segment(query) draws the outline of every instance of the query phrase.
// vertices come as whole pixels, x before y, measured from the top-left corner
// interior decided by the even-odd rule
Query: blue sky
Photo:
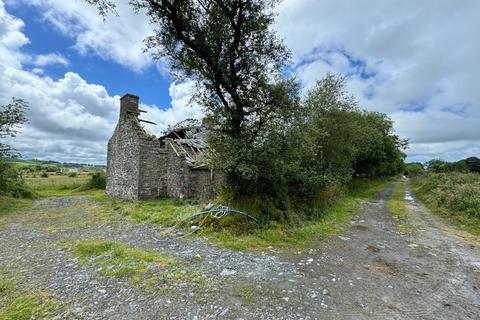
[[[302,83],[304,93],[328,72],[346,75],[348,79],[348,90],[356,96],[363,108],[386,113],[393,119],[396,132],[411,142],[407,152],[409,161],[424,161],[434,158],[456,160],[474,155],[480,157],[480,92],[477,79],[480,69],[477,59],[480,54],[480,38],[474,32],[480,28],[480,1],[426,0],[420,2],[397,0],[317,0],[284,0],[277,9],[278,16],[274,28],[292,52],[292,65],[290,69]],[[191,117],[202,117],[202,108],[189,100],[195,87],[193,81],[171,82],[167,63],[154,61],[143,50],[142,40],[153,32],[143,13],[134,14],[126,1],[118,1],[118,16],[109,16],[104,22],[93,7],[80,0],[0,0],[0,104],[6,104],[12,96],[25,99],[30,103],[29,122],[12,143],[27,158],[34,158],[95,163],[105,163],[106,144],[112,133],[118,117],[119,96],[129,92],[140,96],[143,109],[149,111],[145,117],[159,125],[145,127],[157,135],[167,126]]]
[[[171,81],[168,74],[160,74],[154,64],[147,67],[141,71],[135,71],[127,68],[116,62],[94,54],[81,54],[74,48],[75,40],[57,31],[53,25],[44,19],[42,8],[37,6],[12,4],[7,3],[6,8],[9,13],[21,19],[26,23],[23,32],[31,41],[22,48],[29,53],[39,55],[51,53],[58,53],[68,59],[70,65],[51,65],[44,69],[45,74],[55,79],[62,78],[67,71],[73,70],[89,83],[97,83],[103,85],[111,95],[122,95],[127,92],[133,92],[142,97],[142,101],[147,104],[155,104],[161,106],[170,106],[170,98],[168,90]]]

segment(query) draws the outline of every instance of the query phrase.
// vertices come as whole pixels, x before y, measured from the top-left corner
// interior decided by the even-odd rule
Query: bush
[[[49,176],[47,172],[42,172],[40,175],[40,177],[44,178],[48,178]]]
[[[70,172],[68,175],[68,177],[72,177],[73,178],[77,176],[77,172]]]
[[[106,176],[104,172],[95,172],[91,174],[91,177],[89,181],[82,187],[80,187],[81,190],[98,189],[105,189],[106,187]]]
[[[405,167],[405,174],[409,176],[410,177],[414,177],[424,172],[424,169],[422,164],[420,163],[407,163]]]
[[[36,193],[32,189],[25,185],[24,181],[21,176],[20,171],[14,167],[11,163],[4,160],[5,159],[0,158],[0,195],[5,195],[20,198],[36,198]]]

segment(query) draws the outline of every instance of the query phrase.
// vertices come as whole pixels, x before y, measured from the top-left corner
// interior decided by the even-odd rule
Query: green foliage
[[[404,171],[409,177],[413,177],[423,173],[424,172],[424,168],[422,164],[420,163],[409,163],[405,165],[405,169]]]
[[[16,283],[11,279],[0,273],[0,319],[11,320],[49,319],[52,318],[59,304],[58,302],[42,292],[24,292],[18,289]]]
[[[338,235],[346,229],[351,218],[358,212],[358,206],[361,201],[372,197],[389,183],[387,180],[378,180],[356,179],[345,189],[344,193],[333,191],[319,195],[316,200],[309,203],[302,201],[297,203],[296,210],[309,210],[310,214],[302,213],[298,215],[302,216],[309,215],[311,219],[293,222],[287,224],[283,223],[271,222],[262,226],[256,225],[244,220],[226,220],[201,229],[200,234],[206,236],[219,245],[234,250],[268,250],[270,246],[297,249],[309,246],[312,241],[319,238]],[[261,201],[250,198],[246,202],[234,204],[238,207],[252,213],[258,211]],[[325,201],[328,195],[329,201]]]
[[[393,131],[393,122],[384,114],[376,112],[368,112],[364,111],[359,132],[357,143],[358,153],[356,157],[354,168],[356,174],[372,177],[387,176],[391,176],[399,173],[403,170],[405,154],[401,151],[407,147],[407,141],[399,138]]]
[[[437,159],[435,159],[428,161],[425,165],[429,172],[437,173],[460,172],[466,173],[470,171],[469,165],[468,165],[466,160],[462,160],[455,162],[449,162]],[[476,169],[475,168],[473,163],[472,169]],[[475,172],[474,170],[471,172]]]
[[[467,166],[469,171],[472,172],[480,173],[480,159],[477,157],[469,157],[464,160]]]
[[[40,175],[41,178],[48,178],[49,176],[47,172],[42,172]]]
[[[106,176],[104,172],[98,171],[100,172],[95,172],[91,174],[90,179],[85,185],[79,188],[80,191],[84,190],[95,189],[99,189],[104,190],[106,187]]]
[[[70,172],[68,175],[68,177],[75,178],[77,176],[77,172]]]
[[[307,184],[307,194],[314,192],[329,185],[344,184],[351,180],[353,174],[370,177],[389,176],[399,173],[403,165],[404,154],[400,151],[405,147],[406,142],[400,139],[392,133],[393,129],[391,120],[384,114],[370,112],[358,108],[358,102],[346,90],[345,79],[328,73],[308,94],[304,104],[305,113],[304,119],[297,129],[298,133],[294,140],[301,142],[295,152],[303,157],[299,165],[299,170],[304,170],[297,180],[297,184]]]
[[[475,173],[426,173],[411,180],[414,187],[414,191],[418,194],[420,198],[428,204],[440,209],[448,210],[456,214],[465,215],[480,219],[480,175]]]
[[[34,192],[25,185],[21,173],[11,162],[6,160],[7,157],[13,157],[18,156],[9,145],[0,142],[0,195],[16,197],[33,198],[36,196]],[[28,106],[26,102],[20,99],[13,98],[11,103],[5,106],[0,107],[0,139],[8,137],[15,137],[18,132],[18,126],[28,121],[25,115],[25,111]]]
[[[35,192],[25,184],[19,170],[16,168],[9,162],[0,157],[0,195],[8,196],[18,198],[34,198],[37,196]]]
[[[298,197],[308,202],[323,192],[340,187],[348,183],[354,174],[362,176],[386,176],[396,174],[402,170],[404,155],[401,150],[407,143],[392,133],[392,122],[383,114],[368,112],[359,108],[355,99],[345,91],[345,78],[329,74],[310,91],[301,106],[283,110],[286,118],[277,118],[252,144],[243,146],[239,141],[230,139],[220,140],[218,136],[211,141],[212,148],[221,155],[213,160],[221,170],[228,173],[227,177],[233,202],[237,202],[249,196],[255,196],[260,202],[261,220],[290,221],[308,217],[308,210],[299,215],[289,204],[291,197]]]

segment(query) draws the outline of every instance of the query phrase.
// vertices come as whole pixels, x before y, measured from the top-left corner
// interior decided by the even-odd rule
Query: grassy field
[[[86,174],[78,175],[75,177],[70,177],[65,175],[61,175],[51,174],[47,178],[37,177],[33,178],[29,177],[25,178],[26,184],[34,190],[41,196],[67,195],[68,194],[74,193],[75,189],[76,189],[86,184],[90,180],[90,175]]]
[[[456,225],[476,235],[480,235],[480,174],[472,173],[428,173],[411,178],[411,183],[414,194],[434,212],[448,219]]]

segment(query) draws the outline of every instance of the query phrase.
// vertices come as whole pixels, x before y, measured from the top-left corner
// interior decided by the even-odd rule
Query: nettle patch
[[[145,250],[129,246],[123,243],[110,241],[96,240],[83,240],[76,241],[69,246],[72,251],[72,255],[79,258],[80,265],[94,264],[101,275],[112,277],[126,277],[131,285],[140,285],[144,287],[156,288],[162,290],[167,290],[171,286],[178,284],[184,285],[189,284],[201,285],[205,283],[204,278],[184,266],[183,261],[164,253],[152,250]]]

